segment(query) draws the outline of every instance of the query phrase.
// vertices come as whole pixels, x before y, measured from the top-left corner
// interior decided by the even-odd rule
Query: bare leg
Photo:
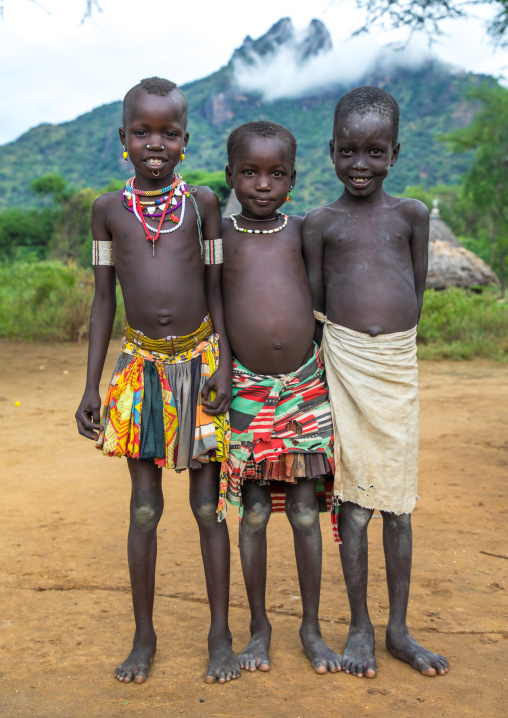
[[[258,482],[246,480],[242,488],[242,498],[244,509],[239,543],[242,567],[251,614],[250,630],[251,639],[247,647],[239,656],[240,667],[254,672],[257,668],[262,671],[270,671],[270,665],[268,652],[271,638],[271,627],[266,613],[265,596],[266,591],[267,553],[266,528],[271,512],[271,498],[268,486],[260,486]]]
[[[367,604],[368,562],[368,548],[367,527],[374,511],[349,502],[341,504],[339,529],[341,538],[340,555],[351,611],[351,622],[342,661],[343,670],[359,677],[375,678],[376,673],[374,629],[369,617]]]
[[[142,683],[147,679],[149,668],[155,655],[157,639],[153,624],[153,611],[157,546],[157,528],[163,509],[163,498],[161,482],[161,470],[152,462],[127,459],[132,483],[130,511],[130,524],[128,538],[128,558],[135,623],[136,627],[132,651],[125,661],[119,665],[115,672],[118,681]]]
[[[386,644],[389,651],[397,658],[408,663],[414,668],[427,676],[444,675],[448,670],[448,662],[445,657],[434,653],[422,647],[409,633],[406,622],[411,570],[412,554],[412,537],[411,518],[410,514],[397,515],[387,512],[382,512],[383,518],[383,542],[385,555],[388,589],[390,605],[389,619],[386,635]]]
[[[196,470],[189,470],[190,478],[190,502],[192,510],[198,524],[207,591],[211,614],[211,624],[208,639],[209,655],[210,659],[206,677],[206,683],[225,683],[240,676],[240,667],[232,649],[232,639],[228,624],[230,565],[230,548],[228,530],[225,521],[218,523],[216,510],[218,504],[220,464],[211,462]]]
[[[297,484],[286,486],[286,511],[293,530],[295,551],[303,611],[303,617],[300,632],[303,648],[317,674],[341,671],[341,657],[326,644],[322,637],[318,617],[321,583],[322,555],[322,539],[319,518],[319,512],[315,489],[316,480],[304,479]]]

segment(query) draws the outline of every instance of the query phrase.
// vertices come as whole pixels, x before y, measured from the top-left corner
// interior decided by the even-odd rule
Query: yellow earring
[[[183,165],[183,163],[185,159],[185,149],[186,149],[184,146],[181,156],[181,160],[180,161]]]
[[[128,154],[125,143],[123,146],[123,157],[125,161],[128,161]]]

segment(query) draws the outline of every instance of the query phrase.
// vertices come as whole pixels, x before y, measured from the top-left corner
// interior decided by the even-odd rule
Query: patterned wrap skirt
[[[152,461],[159,466],[180,471],[190,468],[196,469],[209,461],[223,462],[227,459],[230,434],[228,414],[213,416],[204,413],[202,405],[202,391],[206,382],[215,371],[219,363],[218,335],[214,333],[210,320],[207,316],[197,331],[190,335],[153,340],[127,326],[121,353],[117,361],[106,397],[97,447],[107,456],[127,457]]]
[[[315,479],[319,510],[332,512],[332,523],[336,540],[336,520],[338,512],[338,503],[333,494],[334,459],[333,454],[333,426],[324,370],[316,344],[312,355],[305,364],[296,371],[286,375],[259,375],[249,371],[236,358],[233,363],[233,400],[230,412],[231,426],[231,440],[229,456],[223,467],[227,485],[221,487],[229,502],[240,507],[240,519],[242,515],[242,485],[245,480],[253,480],[270,487],[273,511],[285,511],[285,486],[307,479]]]

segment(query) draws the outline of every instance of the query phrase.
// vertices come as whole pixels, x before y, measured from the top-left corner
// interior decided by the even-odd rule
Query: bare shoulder
[[[301,232],[304,220],[304,217],[303,217],[299,215],[288,215],[288,223],[290,227],[296,231],[297,231]]]
[[[337,215],[341,213],[341,209],[338,200],[337,200],[329,204],[310,210],[305,216],[303,222],[303,230],[305,233],[310,232],[322,231],[335,219]]]
[[[187,185],[187,189],[193,196],[201,212],[217,211],[220,207],[217,195],[207,186],[201,186]]]
[[[429,211],[425,204],[419,200],[402,198],[392,198],[396,203],[402,216],[412,224],[415,224],[428,221],[429,217]]]
[[[230,218],[228,217],[222,217],[222,235],[223,241],[226,237],[226,239],[232,235],[233,226]]]
[[[121,189],[116,191],[105,193],[101,195],[93,202],[92,209],[93,214],[97,217],[102,217],[106,218],[111,210],[117,205],[118,201],[121,201],[122,193]]]

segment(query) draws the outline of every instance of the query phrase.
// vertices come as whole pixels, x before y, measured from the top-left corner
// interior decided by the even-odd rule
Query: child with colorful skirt
[[[219,201],[208,187],[190,187],[174,169],[184,158],[188,140],[186,98],[175,84],[160,78],[149,78],[130,89],[123,101],[123,125],[119,130],[125,158],[130,158],[136,172],[121,191],[104,194],[93,205],[92,222],[95,292],[90,321],[90,338],[86,389],[76,415],[79,433],[96,442],[106,456],[126,456],[132,484],[128,553],[135,626],[132,651],[115,671],[118,681],[144,683],[157,650],[153,616],[158,523],[163,510],[162,469],[189,470],[191,507],[198,524],[211,617],[208,640],[209,660],[206,681],[224,683],[240,675],[239,664],[234,655],[228,623],[229,581],[229,539],[226,524],[217,521],[221,464],[228,454],[229,429],[227,413],[231,398],[231,355],[224,324],[221,287],[222,240]],[[122,349],[107,394],[101,423],[99,385],[111,334],[116,307],[115,288],[117,276],[123,293],[127,323]]]
[[[303,611],[300,635],[302,646],[317,674],[340,671],[341,659],[322,639],[318,618],[320,592],[322,542],[318,510],[330,510],[333,491],[333,429],[323,365],[313,340],[314,322],[310,289],[303,260],[301,234],[302,218],[280,214],[279,208],[290,198],[295,182],[296,140],[290,132],[279,125],[262,121],[242,125],[229,136],[226,178],[241,204],[242,212],[223,220],[224,257],[223,284],[226,325],[233,352],[233,400],[230,412],[232,436],[227,467],[227,492],[229,500],[241,507],[240,554],[251,614],[251,640],[240,656],[240,667],[252,671],[270,669],[269,649],[272,632],[265,605],[267,562],[266,528],[272,509],[285,510],[292,527]],[[227,493],[224,480],[221,495]]]

